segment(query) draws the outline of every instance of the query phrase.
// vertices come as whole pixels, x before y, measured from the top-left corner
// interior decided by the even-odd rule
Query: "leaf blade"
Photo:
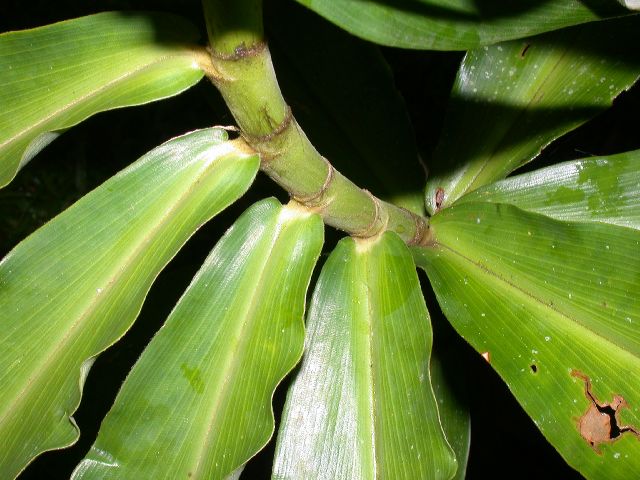
[[[354,0],[296,0],[351,33],[370,41],[393,47],[434,50],[465,50],[502,41],[528,36],[573,25],[628,13],[623,7],[618,8],[611,2],[589,2],[590,5],[563,0],[541,2],[523,1],[513,4],[488,0],[472,2],[451,0],[431,0],[384,2],[370,2]]]
[[[206,129],[178,137],[157,148],[86,196],[22,242],[0,262],[0,322],[2,326],[0,357],[2,389],[0,393],[0,432],[8,441],[0,456],[0,464],[7,476],[15,475],[36,455],[46,450],[68,446],[77,440],[77,431],[70,416],[79,403],[83,381],[93,357],[121,337],[136,317],[148,290],[159,272],[198,227],[241,195],[250,185],[258,169],[258,158],[238,150],[222,130]]]
[[[508,204],[469,203],[449,208],[432,219],[436,242],[431,249],[414,249],[417,261],[427,272],[443,310],[458,332],[480,352],[490,352],[491,363],[542,432],[569,464],[588,478],[623,478],[639,463],[640,439],[628,433],[598,445],[603,453],[599,455],[589,444],[578,422],[591,402],[585,395],[583,382],[572,373],[579,370],[591,378],[594,394],[602,402],[611,402],[614,395],[622,395],[631,407],[620,411],[621,422],[639,425],[640,388],[628,378],[636,378],[640,369],[640,305],[636,294],[640,287],[638,258],[628,253],[638,250],[640,239],[637,231],[610,225],[559,222],[537,214],[527,213]]]
[[[430,165],[433,174],[427,182],[425,203],[430,214],[451,204],[466,193],[505,177],[512,171],[535,158],[547,144],[610,106],[614,98],[633,84],[640,74],[640,56],[631,46],[640,41],[639,17],[630,17],[576,27],[519,41],[514,41],[470,51],[462,62],[451,96],[442,136]]]
[[[457,467],[455,475],[451,480],[465,480],[471,440],[471,419],[467,397],[467,393],[464,385],[465,377],[458,359],[455,354],[455,349],[444,351],[442,347],[432,351],[430,366],[431,376],[431,381],[438,406],[439,416],[445,437],[455,455]],[[457,347],[447,343],[445,347]]]
[[[394,234],[388,233],[378,240],[357,242],[352,239],[341,240],[324,267],[314,293],[308,319],[307,351],[300,371],[289,393],[276,448],[273,478],[450,478],[455,471],[455,460],[442,432],[433,391],[430,386],[429,357],[431,338],[428,316],[413,263],[403,243]]]
[[[29,30],[4,33],[0,37],[0,100],[4,107],[0,113],[0,186],[5,186],[34,155],[65,130],[100,111],[146,103],[178,94],[199,81],[204,76],[199,63],[203,53],[191,44],[199,37],[194,27],[181,18],[163,14],[144,14],[127,15],[110,12],[83,17]]]
[[[319,216],[291,205],[284,207],[273,199],[267,199],[248,209],[217,244],[166,322],[147,348],[125,382],[90,451],[77,468],[72,478],[151,477],[166,475],[177,478],[226,478],[265,445],[275,428],[270,402],[275,387],[301,357],[304,335],[303,317],[305,292],[323,241],[323,225]]]
[[[589,222],[598,221],[640,230],[640,150],[603,157],[594,157],[566,162],[509,178],[480,188],[460,198],[459,203],[481,201],[496,203],[508,203],[527,211],[540,213],[553,218],[566,221]]]

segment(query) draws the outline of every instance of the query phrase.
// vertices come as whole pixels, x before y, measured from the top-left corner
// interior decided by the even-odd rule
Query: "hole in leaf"
[[[535,364],[531,364],[530,367],[531,371],[535,374],[537,373],[538,369],[537,365]]]
[[[635,435],[640,439],[640,432],[634,426],[628,425],[622,426],[620,423],[619,413],[621,409],[629,406],[621,395],[614,395],[613,400],[609,403],[600,403],[591,391],[591,383],[589,377],[580,371],[572,370],[571,375],[579,378],[584,381],[585,397],[591,402],[586,411],[577,421],[578,429],[581,435],[597,454],[601,454],[599,445],[603,443],[610,443],[621,437],[624,433],[629,432]]]

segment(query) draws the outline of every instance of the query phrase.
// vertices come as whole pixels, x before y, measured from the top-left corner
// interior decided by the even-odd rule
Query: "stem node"
[[[420,245],[429,241],[430,233],[426,220],[406,210],[382,201],[366,190],[361,189],[334,168],[314,147],[296,121],[279,88],[268,48],[263,38],[261,0],[238,0],[231,2],[220,0],[203,0],[211,48],[210,57],[213,70],[219,75],[211,77],[213,83],[219,89],[242,132],[241,136],[248,146],[260,155],[261,169],[288,192],[295,201],[321,215],[325,223],[360,238],[377,236],[386,230],[393,230],[408,244]]]

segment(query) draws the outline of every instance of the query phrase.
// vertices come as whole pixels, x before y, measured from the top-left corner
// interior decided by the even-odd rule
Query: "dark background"
[[[190,130],[218,124],[234,124],[215,88],[205,80],[178,97],[149,105],[102,113],[69,130],[37,156],[0,195],[0,252],[2,256],[24,237],[86,193],[146,152],[170,138]],[[436,348],[454,349],[456,379],[461,385],[460,394],[471,410],[472,436],[467,478],[480,479],[492,477],[545,478],[580,478],[546,441],[487,363],[451,330],[440,312],[425,276],[421,276],[435,327]],[[68,450],[44,453],[28,467],[20,479],[50,479],[67,478],[75,465],[84,455],[94,440],[101,420],[107,412],[125,376],[153,334],[161,324],[217,239],[250,203],[273,194],[284,200],[287,196],[269,180],[261,176],[245,197],[199,231],[161,274],[149,295],[139,318],[125,338],[98,358],[87,380],[81,405],[74,416],[82,432],[79,442]],[[428,159],[438,138],[450,88],[462,54],[458,52],[420,52],[383,48],[382,52],[393,70],[397,87],[404,96],[422,157]],[[618,97],[613,108],[548,147],[533,167],[569,159],[620,152],[640,148],[636,113],[640,105],[640,88],[634,88]],[[138,1],[108,0],[91,2],[63,1],[31,1],[27,11],[24,2],[3,0],[0,31],[17,30],[106,10],[150,9],[175,12],[189,17],[204,31],[198,1]],[[247,465],[242,479],[269,479],[273,442]],[[271,2],[266,6],[286,16],[290,9],[302,9],[290,2]],[[284,399],[286,380],[276,393],[276,417]],[[339,236],[328,228],[325,256]],[[309,22],[324,22],[318,16],[308,13]],[[273,51],[277,71],[278,51]]]

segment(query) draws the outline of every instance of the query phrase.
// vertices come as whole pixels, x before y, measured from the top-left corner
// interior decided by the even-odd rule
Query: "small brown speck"
[[[438,187],[435,193],[435,201],[436,211],[440,209],[444,200],[444,196],[445,192],[443,188],[439,187]]]

